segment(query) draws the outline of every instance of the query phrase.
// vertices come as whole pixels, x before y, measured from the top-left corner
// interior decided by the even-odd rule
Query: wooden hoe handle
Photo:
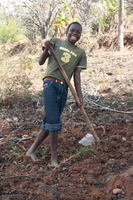
[[[69,87],[72,94],[76,102],[80,104],[80,101],[74,89],[67,76],[66,73],[60,63],[56,55],[55,54],[55,53],[52,47],[50,46],[48,47],[51,53],[54,58],[56,63],[57,63],[57,67],[58,66],[60,71],[66,82],[68,86]],[[80,109],[87,124],[90,132],[94,137],[94,139],[98,142],[100,141],[94,129],[93,128],[91,123],[83,106],[83,104],[80,108]]]

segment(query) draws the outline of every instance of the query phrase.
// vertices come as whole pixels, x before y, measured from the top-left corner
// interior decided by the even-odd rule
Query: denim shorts
[[[45,116],[41,125],[41,129],[45,131],[60,131],[62,126],[62,124],[60,120],[60,117],[65,105],[67,98],[68,90],[68,86],[64,84],[62,85],[52,80],[47,80],[43,82],[43,96],[44,104]]]

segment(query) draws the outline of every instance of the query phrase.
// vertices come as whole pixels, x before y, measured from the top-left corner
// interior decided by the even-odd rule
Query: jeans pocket
[[[49,87],[52,83],[52,81],[46,81],[44,82],[43,83],[43,89],[45,89]]]

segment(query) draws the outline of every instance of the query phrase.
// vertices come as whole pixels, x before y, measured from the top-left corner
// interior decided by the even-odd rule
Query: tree
[[[32,29],[32,35],[34,33],[41,35],[42,39],[47,37],[48,32],[51,27],[52,23],[55,21],[57,16],[61,11],[62,4],[57,0],[22,0],[24,1],[19,1],[19,4],[16,4],[16,9],[19,16],[22,20],[26,30],[28,30],[30,36],[30,32]]]
[[[93,34],[99,33],[103,33],[111,31],[116,28],[117,21],[116,18],[118,11],[118,1],[116,0],[80,0],[74,1],[75,0],[71,1],[71,4],[76,5],[77,11],[76,9],[77,16],[78,14],[79,19],[85,27],[87,27],[88,31],[90,28]]]
[[[133,1],[131,0],[126,0],[124,3],[126,10],[128,15],[132,15],[133,13]]]
[[[119,17],[118,32],[118,46],[119,50],[122,50],[124,46],[123,37],[124,39],[123,29],[124,31],[124,0],[119,0]]]
[[[75,13],[78,17],[79,21],[83,24],[84,24],[85,27],[90,27],[90,22],[91,22],[93,17],[95,14],[90,11],[92,11],[91,9],[92,5],[96,6],[96,4],[100,1],[98,0],[73,0],[68,2],[70,3],[70,4],[73,8]]]

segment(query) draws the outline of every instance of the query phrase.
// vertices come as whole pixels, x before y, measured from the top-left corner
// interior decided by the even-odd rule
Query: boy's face
[[[74,44],[80,39],[82,30],[80,26],[76,24],[72,24],[69,28],[66,34],[67,36],[67,40],[72,44]]]

